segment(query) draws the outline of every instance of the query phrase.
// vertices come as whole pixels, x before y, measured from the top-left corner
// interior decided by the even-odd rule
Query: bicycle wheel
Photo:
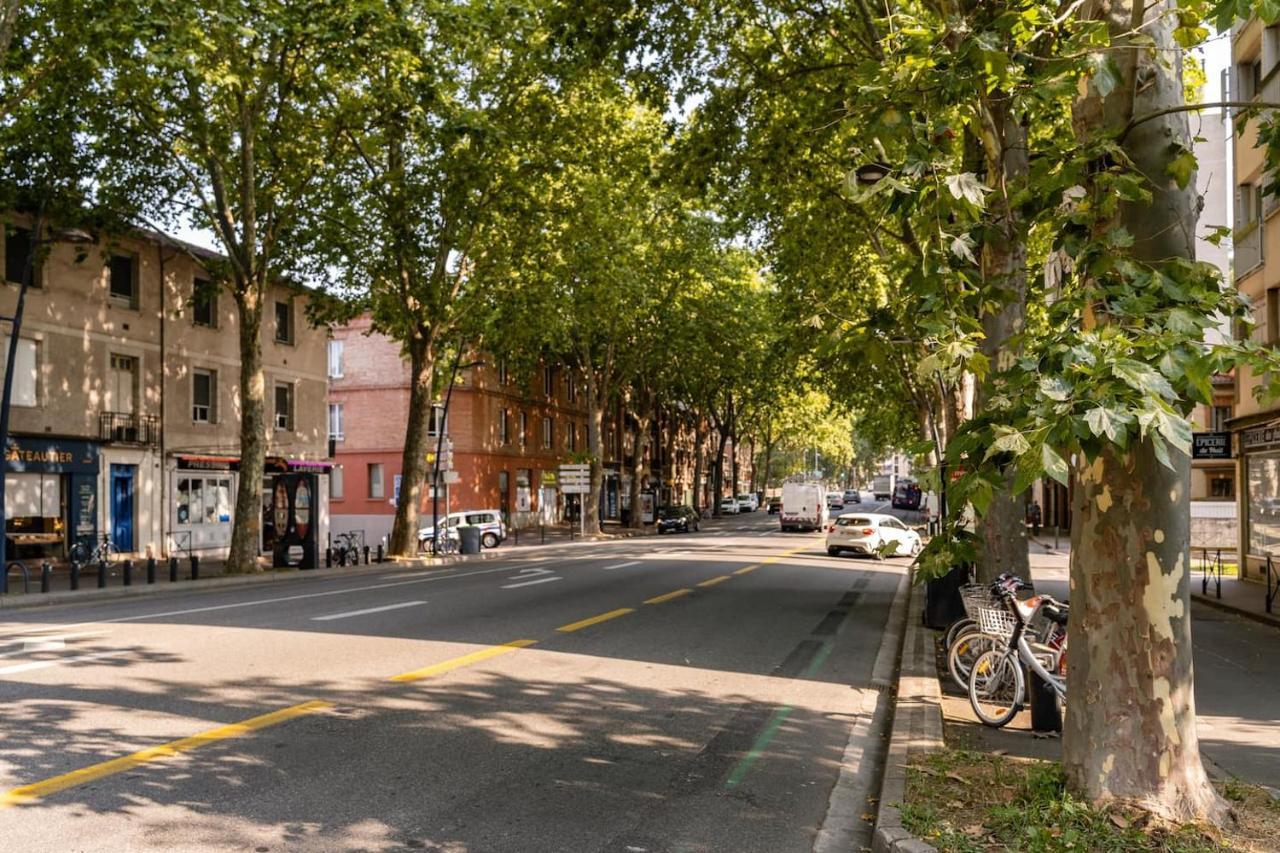
[[[977,658],[972,667],[968,687],[970,703],[979,720],[985,725],[998,728],[1008,724],[1021,709],[1025,696],[1025,685],[1021,666],[1015,654],[1007,649],[1002,648],[987,651]]]
[[[1004,647],[998,638],[973,630],[958,637],[948,651],[948,667],[952,677],[959,688],[967,691],[969,682],[969,674],[974,663],[985,651]]]
[[[84,543],[78,542],[73,544],[68,553],[68,558],[69,562],[76,565],[83,566],[87,564],[90,558],[90,550]]]
[[[949,652],[956,640],[964,634],[977,629],[977,624],[975,620],[971,618],[966,617],[958,620],[951,625],[947,630],[944,641],[944,649]]]

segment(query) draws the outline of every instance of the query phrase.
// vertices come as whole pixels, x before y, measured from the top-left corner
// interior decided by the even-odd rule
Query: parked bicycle
[[[995,585],[990,588],[981,584],[969,584],[961,587],[959,591],[967,616],[955,622],[948,630],[944,644],[949,670],[953,680],[961,690],[967,690],[971,666],[983,652],[1003,646],[1001,640],[982,631],[978,621],[979,611],[984,607],[1001,607],[1001,600],[993,594],[992,590],[998,588],[1015,588],[1021,581],[1013,575],[1006,573],[999,576]]]
[[[69,561],[73,564],[80,567],[105,561],[109,563],[114,562],[118,557],[120,552],[110,540],[109,536],[104,534],[99,542],[94,544],[92,540],[81,540],[73,544],[68,555]]]
[[[1028,586],[1019,579],[1016,584],[994,584],[991,593],[1000,600],[1001,607],[984,607],[979,610],[979,622],[983,631],[1001,642],[1000,646],[986,651],[975,660],[970,671],[968,687],[970,703],[975,713],[984,724],[993,727],[1002,727],[1012,720],[1025,704],[1027,690],[1023,670],[1024,666],[1052,688],[1060,708],[1066,701],[1067,625],[1070,607],[1046,595],[1036,596],[1025,601],[1016,600],[1016,592]],[[1045,628],[1034,641],[1028,638],[1033,620],[1045,619]]]
[[[334,551],[335,557],[340,565],[359,565],[360,559],[360,548],[356,531],[348,531],[334,535]]]

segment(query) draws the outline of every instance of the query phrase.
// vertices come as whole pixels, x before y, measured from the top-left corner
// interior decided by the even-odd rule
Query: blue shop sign
[[[5,471],[12,472],[97,474],[99,468],[99,444],[85,440],[50,437],[10,436],[5,449]]]

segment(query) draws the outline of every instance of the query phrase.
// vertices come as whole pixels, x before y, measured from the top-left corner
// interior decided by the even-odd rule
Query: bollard
[[[41,568],[41,593],[48,593],[51,587],[52,567],[49,562],[43,562]]]
[[[369,565],[370,561],[370,547],[366,545],[363,547],[364,561],[364,565]]]
[[[98,588],[105,588],[107,584],[107,563],[105,559],[98,562],[98,573],[97,584]]]
[[[123,564],[123,582],[124,586],[131,586],[132,584],[133,561],[129,559],[126,559]]]
[[[73,561],[70,565],[70,589],[74,591],[78,590],[80,586],[80,565]]]
[[[190,579],[194,581],[199,579],[199,555],[193,554],[190,558]]]
[[[540,544],[545,544],[546,534],[545,524],[540,524]]]
[[[339,567],[346,567],[347,555],[347,549],[343,548],[338,550],[338,563]]]
[[[383,544],[379,543],[377,547],[376,554],[376,562],[380,564],[384,561],[384,549]]]
[[[154,584],[156,580],[156,558],[153,556],[148,558],[146,568],[146,583],[149,585]]]
[[[332,563],[333,551],[332,547],[326,547],[325,552],[325,568],[332,568]]]
[[[169,559],[169,567],[170,583],[177,582],[178,578],[178,572],[179,562],[177,556],[171,556]]]

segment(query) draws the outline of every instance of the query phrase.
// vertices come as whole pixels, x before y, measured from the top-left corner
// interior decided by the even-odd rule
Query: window
[[[553,420],[549,417],[543,417],[542,422],[542,445],[544,449],[549,449],[553,448],[554,432]]]
[[[214,524],[229,524],[231,520],[231,479],[226,477],[218,478],[214,477],[206,478],[179,478],[177,486],[176,511],[176,522],[181,525]]]
[[[216,372],[208,370],[196,369],[192,371],[192,421],[198,423],[213,423],[216,416]]]
[[[194,325],[212,328],[217,328],[217,310],[218,294],[211,282],[205,279],[196,278],[193,287],[192,318]]]
[[[11,395],[11,406],[35,407],[38,403],[37,341],[19,337],[18,341]],[[3,376],[8,357],[10,337],[6,335],[0,338],[0,376]]]
[[[617,437],[615,432],[610,428],[605,434],[605,439],[606,455],[612,458],[616,458],[617,452]]]
[[[29,229],[19,228],[11,228],[6,231],[5,240],[5,280],[17,284],[21,284],[33,249],[32,242],[32,233]],[[31,280],[31,286],[39,286],[40,278],[37,267],[33,266]]]
[[[518,442],[520,447],[525,447],[527,440],[527,414],[521,411],[518,415]]]
[[[1271,288],[1266,291],[1266,323],[1265,342],[1270,343],[1277,343],[1280,339],[1280,289]]]
[[[1235,497],[1234,490],[1234,474],[1229,472],[1224,473],[1214,474],[1210,476],[1210,497],[1222,499],[1232,499]]]
[[[275,429],[280,430],[291,430],[293,422],[293,385],[286,383],[276,383],[275,388]]]
[[[291,302],[277,300],[275,304],[275,342],[290,344],[293,343],[293,332],[292,307]]]
[[[571,423],[567,425],[566,434],[566,447],[571,452],[576,451],[577,447],[577,424]]]
[[[131,414],[136,412],[135,404],[136,374],[137,360],[131,356],[112,354],[110,358],[110,372],[108,377],[107,398],[108,411]]]
[[[329,438],[334,441],[340,441],[344,440],[344,413],[342,404],[330,403],[328,408],[329,412]]]
[[[384,474],[384,467],[383,463],[370,463],[368,466],[368,493],[370,498],[375,499],[379,499],[383,498],[385,493]]]
[[[441,404],[433,404],[431,417],[428,427],[428,435],[434,437],[440,436],[442,430],[446,436],[448,433],[448,426],[443,407]]]
[[[343,377],[343,365],[344,341],[338,340],[330,340],[328,343],[328,376],[331,378],[339,378]]]
[[[339,499],[343,498],[344,483],[343,466],[339,465],[334,465],[330,471],[329,488],[329,494],[331,499]]]
[[[543,386],[545,395],[549,397],[554,396],[554,368],[550,366],[544,366],[543,373]]]
[[[571,403],[577,401],[577,392],[575,376],[572,372],[567,372],[565,378],[566,400]]]
[[[136,278],[137,270],[136,258],[132,255],[117,254],[111,257],[108,265],[109,293],[113,301],[122,304],[126,304],[131,307],[136,307],[137,282]]]
[[[1233,417],[1234,407],[1231,405],[1216,405],[1212,407],[1210,425],[1211,431],[1227,431],[1226,422]]]
[[[1262,90],[1262,81],[1263,77],[1262,68],[1262,62],[1260,58],[1251,62],[1248,69],[1249,89],[1248,93],[1250,98],[1258,97]]]
[[[509,380],[507,365],[505,359],[499,361],[498,368],[498,383],[503,386],[507,385]]]
[[[506,407],[499,410],[499,422],[498,429],[500,445],[505,446],[510,444],[509,421],[509,411]]]

